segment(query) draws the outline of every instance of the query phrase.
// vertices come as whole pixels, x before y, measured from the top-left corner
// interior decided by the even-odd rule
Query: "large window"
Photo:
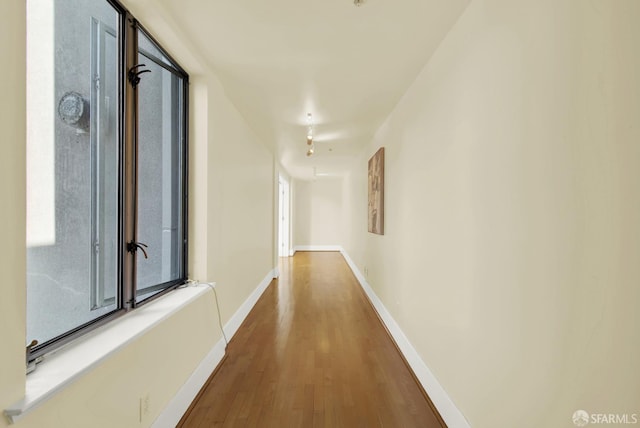
[[[120,4],[107,0],[28,0],[27,153],[27,359],[31,361],[92,328],[117,316],[184,282],[186,278],[186,148],[188,76]]]

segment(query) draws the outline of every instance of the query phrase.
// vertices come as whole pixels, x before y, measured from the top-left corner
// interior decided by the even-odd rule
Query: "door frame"
[[[290,182],[283,176],[279,174],[278,205],[278,225],[279,229],[278,238],[278,253],[279,257],[289,257],[291,248],[291,235],[290,231],[291,219],[291,212],[290,208],[291,204]]]

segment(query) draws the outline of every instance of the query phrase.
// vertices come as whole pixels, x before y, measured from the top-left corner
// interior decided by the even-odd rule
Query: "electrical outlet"
[[[150,412],[150,397],[149,393],[145,393],[147,394],[142,395],[139,400],[139,411],[140,421],[141,423],[146,420],[149,416]]]
[[[364,269],[364,273],[366,278],[368,278],[369,274],[369,271],[367,266],[365,266]]]

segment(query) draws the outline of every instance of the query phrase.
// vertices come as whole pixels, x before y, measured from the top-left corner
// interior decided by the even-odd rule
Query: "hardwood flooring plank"
[[[270,284],[229,344],[226,357],[177,426],[186,428],[203,427],[406,427],[441,428],[445,426],[416,380],[340,253],[336,252],[298,252],[294,257],[281,259],[281,277]]]

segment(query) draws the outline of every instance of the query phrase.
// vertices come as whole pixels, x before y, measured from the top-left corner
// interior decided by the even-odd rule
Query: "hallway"
[[[281,277],[270,284],[232,340],[227,350],[227,356],[180,422],[181,427],[245,426],[258,427],[438,427],[445,426],[431,408],[376,315],[340,252],[299,252],[293,257],[280,259]]]

